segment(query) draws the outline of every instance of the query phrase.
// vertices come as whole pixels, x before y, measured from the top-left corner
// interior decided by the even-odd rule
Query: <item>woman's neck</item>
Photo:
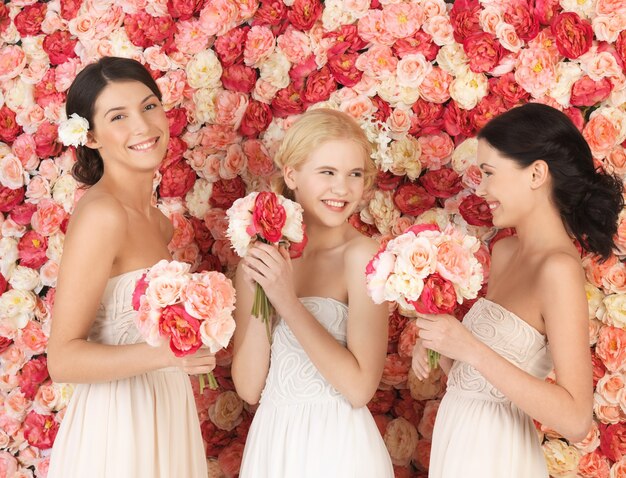
[[[556,209],[552,207],[547,207],[543,208],[537,208],[533,213],[528,215],[526,219],[515,226],[520,245],[519,252],[523,254],[543,250],[565,247],[573,247],[572,240],[560,215]]]
[[[147,174],[142,174],[134,172],[133,174],[127,174],[122,177],[119,175],[105,173],[99,183],[101,186],[112,194],[125,206],[147,216],[150,215],[152,208],[152,201],[153,175]]]

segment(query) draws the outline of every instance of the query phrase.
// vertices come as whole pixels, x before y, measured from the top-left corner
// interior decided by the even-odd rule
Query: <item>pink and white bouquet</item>
[[[217,271],[207,271],[196,273],[189,273],[190,265],[184,262],[161,260],[147,271],[138,281],[135,287],[132,301],[134,309],[138,311],[135,321],[138,329],[148,345],[159,346],[167,339],[173,353],[178,357],[194,354],[203,344],[213,353],[227,347],[235,329],[233,314],[235,303],[235,290],[230,279]],[[210,389],[217,389],[217,381],[211,372],[208,377]],[[200,375],[201,393],[205,386],[204,375]]]
[[[229,223],[227,231],[228,236],[236,253],[241,257],[245,256],[251,245],[257,241],[277,245],[287,245],[292,258],[298,257],[302,252],[306,243],[305,227],[303,223],[302,208],[299,204],[273,192],[254,192],[235,201],[227,213]],[[270,328],[271,320],[274,310],[261,286],[256,284],[255,298],[251,313],[262,320],[266,327],[268,339],[271,343],[271,332]]]
[[[367,291],[374,302],[394,301],[406,309],[413,307],[418,314],[452,314],[456,306],[465,300],[476,298],[483,284],[483,268],[476,255],[481,243],[476,237],[464,233],[450,224],[442,231],[436,225],[420,224],[411,227],[382,247],[366,268]],[[439,354],[429,350],[429,362],[432,368],[438,366]]]

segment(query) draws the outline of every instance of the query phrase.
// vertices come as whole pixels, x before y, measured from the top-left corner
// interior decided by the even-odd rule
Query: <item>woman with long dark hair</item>
[[[56,291],[48,353],[48,366],[53,381],[77,383],[54,444],[48,478],[105,478],[170,477],[207,478],[206,461],[194,399],[187,373],[206,373],[215,367],[215,358],[204,349],[186,358],[175,358],[167,343],[160,347],[151,347],[144,343],[135,325],[132,298],[135,283],[146,269],[162,259],[172,260],[167,246],[173,233],[172,223],[153,205],[153,177],[167,151],[169,129],[159,89],[147,70],[137,61],[122,58],[106,57],[80,71],[69,90],[66,108],[67,116],[87,124],[88,131],[77,147],[77,160],[73,172],[76,178],[89,187],[76,206],[67,231]]]
[[[446,395],[441,402],[434,428],[429,476],[433,478],[548,478],[548,472],[532,418],[575,443],[587,435],[592,419],[592,371],[588,340],[588,309],[584,287],[585,281],[579,253],[573,239],[585,250],[605,258],[611,254],[619,213],[623,207],[621,180],[595,169],[589,145],[566,115],[551,107],[539,104],[527,104],[510,110],[490,121],[479,133],[478,164],[484,176],[477,193],[486,200],[492,212],[494,225],[499,228],[514,227],[517,235],[499,241],[494,245],[487,298],[479,299],[465,316],[462,325],[452,316],[431,316],[418,319],[419,333],[417,376],[425,377],[429,373],[425,347],[442,353],[442,368],[449,371]],[[555,382],[543,381],[553,367],[555,372]]]

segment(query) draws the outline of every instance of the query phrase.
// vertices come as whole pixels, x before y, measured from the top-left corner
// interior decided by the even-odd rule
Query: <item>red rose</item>
[[[218,36],[213,46],[214,49],[223,67],[225,68],[229,66],[243,61],[243,53],[247,37],[250,27],[246,26],[247,27],[235,28],[232,29],[224,35]],[[256,12],[258,16],[260,10]]]
[[[26,226],[30,224],[32,216],[37,209],[37,205],[30,203],[24,203],[16,206],[10,211],[9,217],[15,222],[20,225]]]
[[[362,234],[371,238],[373,235],[379,233],[375,225],[364,223],[360,217],[360,213],[353,213],[348,220],[349,223]]]
[[[408,318],[399,313],[396,309],[389,315],[388,324],[388,332],[389,342],[397,342],[399,339],[401,333],[404,329],[408,322]]]
[[[434,170],[428,171],[420,178],[420,182],[429,193],[438,198],[448,198],[455,195],[463,189],[461,178],[454,170],[445,167],[439,170]]]
[[[139,23],[145,33],[146,37],[154,43],[159,43],[172,38],[175,30],[175,24],[173,19],[169,16],[160,16],[156,17],[144,12],[142,12],[136,15],[140,15]]]
[[[492,217],[488,204],[484,199],[474,194],[471,194],[464,198],[459,206],[459,212],[468,224],[476,226],[484,226],[491,227],[493,226]]]
[[[46,256],[47,246],[48,248],[47,238],[30,229],[21,239],[18,244],[18,254],[20,261],[20,265],[34,269],[40,268],[48,259]]]
[[[395,389],[386,390],[382,390],[378,389],[375,393],[373,399],[366,405],[372,414],[384,414],[388,413],[391,409],[395,398]]]
[[[409,182],[398,187],[393,196],[393,201],[397,208],[404,214],[412,216],[417,216],[433,207],[435,203],[435,198],[422,187],[415,183]]]
[[[61,9],[60,13],[62,18],[68,21],[74,18],[77,14],[82,4],[83,0],[63,0],[60,4]]]
[[[44,38],[42,48],[48,54],[51,65],[58,65],[64,63],[69,59],[77,56],[74,50],[78,40],[71,37],[73,36],[67,31],[57,30]]]
[[[250,93],[254,88],[257,78],[257,73],[255,69],[241,64],[234,64],[223,69],[221,80],[225,88],[229,90],[245,93]]]
[[[0,354],[1,354],[7,350],[13,342],[13,340],[5,337],[0,337]],[[1,273],[0,276],[0,294],[4,293],[6,290],[6,281],[2,275]]]
[[[219,259],[216,255],[209,253],[204,253],[202,256],[202,261],[198,267],[197,266],[196,272],[210,271],[214,271],[223,272],[223,268],[221,263]]]
[[[214,242],[214,239],[205,224],[203,220],[198,218],[192,217],[189,219],[193,228],[194,232],[194,238],[200,249],[203,254],[209,251]]]
[[[134,289],[131,302],[134,310],[138,311],[141,306],[141,297],[144,296],[149,284],[146,280],[146,274],[144,273],[137,282]]]
[[[58,128],[56,124],[46,122],[42,122],[34,135],[34,139],[36,144],[36,154],[42,159],[59,155],[63,146],[58,140]]]
[[[463,47],[469,59],[469,65],[471,70],[477,73],[488,72],[498,65],[501,59],[504,54],[504,50],[494,35],[486,32],[478,32],[467,37],[463,43]]]
[[[265,177],[272,175],[277,169],[273,161],[270,157],[264,145],[258,139],[248,139],[242,144],[242,148],[247,160],[248,172],[254,175]]]
[[[217,428],[217,426],[207,419],[201,425],[201,433],[206,445],[206,455],[212,457],[216,457],[221,449],[232,441],[232,438],[230,432]],[[204,393],[207,393],[206,389]]]
[[[307,58],[297,65],[293,65],[289,72],[289,75],[296,89],[302,89],[304,86],[304,80],[312,73],[317,71],[318,67],[315,59],[315,55],[311,53]]]
[[[185,311],[184,306],[178,304],[166,306],[162,311],[159,323],[159,330],[162,335],[169,338],[170,348],[176,357],[181,357],[195,353],[201,347],[202,343],[199,330],[200,326],[200,322]]]
[[[185,161],[181,161],[166,169],[163,173],[162,179],[159,187],[160,197],[183,197],[194,185],[196,178],[196,174],[189,164]]]
[[[401,58],[409,54],[421,53],[429,61],[433,61],[436,57],[440,47],[433,42],[430,35],[419,29],[413,36],[405,38],[398,39],[392,47],[395,56]]]
[[[560,8],[559,0],[535,0],[535,15],[540,23],[540,24],[545,25],[550,25],[554,16],[559,12]]]
[[[337,47],[341,50],[342,53],[348,49],[352,51],[358,51],[363,49],[368,45],[358,34],[358,29],[357,25],[354,24],[350,25],[342,25],[339,29],[325,34],[323,38],[330,38],[336,41],[329,50],[329,52],[337,53],[333,50]]]
[[[453,3],[453,6],[450,12],[450,21],[453,28],[453,34],[456,41],[462,44],[466,38],[475,33],[481,32],[482,30],[479,20],[479,14],[481,9],[478,0],[458,0]]]
[[[4,32],[7,29],[11,22],[10,14],[9,9],[6,5],[7,4],[2,3],[1,5],[0,3],[0,33]]]
[[[21,126],[16,121],[16,114],[5,105],[0,108],[0,140],[6,143],[12,143],[23,131]]]
[[[303,94],[301,90],[297,90],[293,84],[291,84],[287,87],[278,91],[275,97],[272,101],[271,105],[274,116],[279,118],[283,118],[288,116],[302,113],[305,107],[303,101],[302,94]]]
[[[34,3],[36,4],[26,6],[18,13],[14,19],[14,23],[21,36],[33,36],[41,33],[41,25],[46,15],[47,7],[47,3]]]
[[[398,176],[389,171],[384,172],[379,170],[377,173],[376,180],[375,180],[377,188],[384,191],[394,191],[399,185],[402,181],[402,176]]]
[[[24,394],[28,399],[32,400],[35,396],[40,384],[44,382],[49,376],[47,365],[47,361],[45,356],[40,356],[31,360],[24,365],[18,378],[20,388]]]
[[[601,359],[594,353],[592,353],[592,361],[593,381],[593,385],[595,389],[597,383],[606,373],[606,367]]]
[[[534,9],[530,1],[524,0],[520,0],[509,4],[504,16],[504,21],[513,26],[519,38],[527,42],[528,42],[535,38],[539,32],[539,22],[534,13]]]
[[[498,78],[490,78],[489,83],[489,90],[493,94],[501,97],[509,107],[517,104],[524,103],[530,98],[530,94],[521,87],[515,80],[514,73],[510,72]]]
[[[275,243],[279,242],[282,236],[282,229],[287,221],[286,212],[284,208],[280,203],[276,194],[271,192],[259,192],[255,200],[252,219],[252,225],[248,227],[247,231],[251,236],[258,235],[270,243]]]
[[[421,232],[428,231],[440,231],[440,229],[437,225],[428,223],[419,223],[421,224],[416,224],[407,228],[405,232],[411,232],[416,235],[420,234]]]
[[[169,15],[173,18],[180,20],[187,20],[191,18],[194,14],[199,12],[205,2],[202,0],[168,0],[167,4],[168,10]]]
[[[377,109],[373,116],[378,121],[384,124],[391,114],[391,106],[385,101],[377,95],[371,98],[372,103],[376,106]]]
[[[291,243],[289,249],[289,254],[291,259],[295,259],[301,257],[308,242],[308,237],[306,233],[306,226],[307,225],[303,224],[303,241],[296,243]]]
[[[139,12],[138,14],[128,15],[124,18],[124,27],[129,39],[134,45],[143,48],[151,47],[153,43],[147,36],[145,30],[147,21],[142,21],[142,16]]]
[[[626,29],[620,32],[615,43],[615,47],[617,55],[618,55],[622,62],[622,65],[626,64]]]
[[[187,124],[187,113],[185,108],[180,107],[178,108],[174,108],[166,112],[166,117],[168,118],[170,134],[170,140],[182,134]]]
[[[241,178],[238,176],[230,180],[221,179],[214,183],[213,182],[212,195],[209,201],[212,207],[227,209],[232,205],[235,200],[245,196],[246,188],[245,184]]]
[[[172,137],[169,141],[165,158],[162,161],[159,167],[160,172],[163,173],[168,169],[183,160],[183,154],[187,149],[187,145],[185,141],[178,137]]]
[[[240,442],[231,442],[221,450],[217,458],[220,469],[224,472],[225,476],[232,477],[238,476],[241,465],[244,447],[244,444]]]
[[[260,6],[254,16],[253,25],[270,26],[277,26],[287,18],[287,8],[282,0],[261,0]]]
[[[572,106],[592,106],[607,99],[611,92],[613,87],[611,81],[607,78],[603,78],[597,81],[592,80],[589,76],[584,76],[575,82],[572,87],[570,102]]]
[[[337,89],[337,85],[332,76],[328,67],[324,66],[318,71],[313,73],[307,78],[306,85],[304,89],[303,96],[305,101],[312,104],[326,100],[330,97],[331,93]]]
[[[41,415],[33,411],[29,412],[23,423],[24,429],[24,436],[30,445],[42,450],[51,448],[54,442],[59,426],[53,415]]]
[[[424,282],[424,288],[418,300],[411,302],[417,312],[425,314],[452,314],[456,305],[456,293],[453,284],[449,281],[441,277],[439,274],[435,273],[426,278]]]
[[[476,107],[470,110],[470,123],[475,130],[480,130],[488,122],[493,118],[504,112],[508,109],[501,97],[490,93],[489,95],[481,99]]]
[[[626,423],[618,423],[612,425],[600,424],[600,448],[603,454],[612,461],[619,461],[626,453]]]
[[[471,110],[467,110],[460,108],[456,102],[452,101],[445,106],[442,117],[443,129],[451,136],[456,136],[461,135],[466,137],[474,135],[476,127],[472,120],[472,115]]]
[[[334,79],[339,83],[347,87],[351,87],[357,84],[361,79],[363,72],[356,68],[355,64],[359,54],[355,52],[343,52],[343,53],[330,56],[329,54],[327,65]]]
[[[413,104],[412,109],[415,114],[411,116],[411,128],[409,132],[414,135],[420,134],[423,135],[438,133],[442,128],[443,124],[442,118],[444,111],[444,105],[425,101],[421,97]],[[455,104],[455,102],[450,102],[450,104]]]
[[[260,102],[251,99],[247,107],[240,125],[239,132],[243,135],[249,137],[256,137],[260,133],[266,130],[272,120],[272,113],[271,108],[267,104]]]
[[[320,0],[295,0],[290,9],[287,15],[289,21],[294,28],[305,31],[309,31],[322,14],[323,7]]]
[[[10,212],[12,209],[23,201],[25,194],[25,188],[14,189],[10,189],[0,184],[0,212]]]
[[[578,58],[589,50],[592,44],[593,38],[593,32],[591,23],[586,20],[582,19],[574,12],[561,12],[554,20],[551,26],[551,33],[555,36],[557,48],[560,54],[570,59]]]

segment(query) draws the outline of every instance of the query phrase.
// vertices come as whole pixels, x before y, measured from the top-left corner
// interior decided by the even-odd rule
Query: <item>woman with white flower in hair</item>
[[[135,326],[132,299],[135,284],[145,270],[162,259],[172,260],[167,245],[173,234],[173,225],[153,204],[153,178],[166,153],[169,139],[169,125],[161,101],[161,93],[147,70],[137,61],[122,58],[106,57],[80,71],[69,90],[66,108],[68,120],[59,127],[59,137],[67,145],[76,146],[77,161],[73,169],[74,177],[89,188],[77,205],[68,227],[57,284],[48,352],[48,368],[53,381],[77,384],[54,444],[48,478],[113,477],[119,478],[166,477],[207,478],[206,461],[194,399],[187,373],[208,373],[215,367],[215,357],[205,349],[184,358],[176,358],[166,342],[158,348],[145,344]]]

